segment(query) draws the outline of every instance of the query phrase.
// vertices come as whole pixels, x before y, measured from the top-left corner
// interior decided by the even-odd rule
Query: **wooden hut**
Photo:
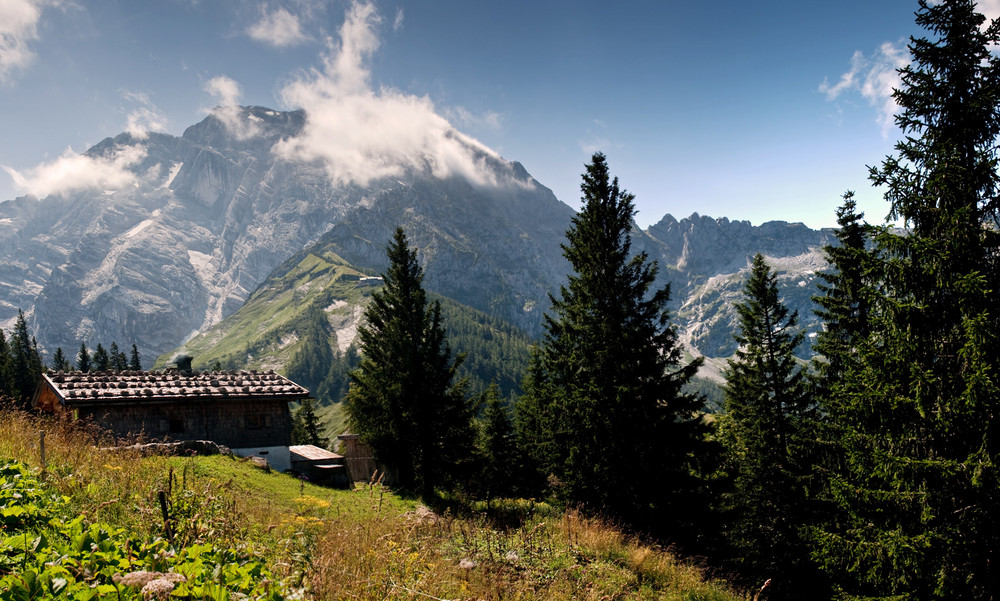
[[[324,485],[346,487],[350,484],[343,456],[313,445],[294,445],[289,448],[292,472],[307,479],[311,482]]]
[[[272,371],[243,371],[201,372],[179,369],[162,371],[86,372],[61,372],[44,374],[32,402],[37,409],[80,419],[90,419],[118,438],[140,437],[153,440],[210,440],[230,448],[238,455],[264,457],[272,468],[282,471],[290,469],[291,418],[288,403],[309,397],[308,390]]]

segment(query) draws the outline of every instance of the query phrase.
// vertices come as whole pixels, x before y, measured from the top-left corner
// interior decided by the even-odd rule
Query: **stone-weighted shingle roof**
[[[300,400],[310,395],[307,389],[272,371],[239,371],[189,372],[174,370],[161,371],[85,372],[58,372],[45,374],[44,378],[65,403],[71,405],[148,402],[186,400],[283,399],[289,401]]]

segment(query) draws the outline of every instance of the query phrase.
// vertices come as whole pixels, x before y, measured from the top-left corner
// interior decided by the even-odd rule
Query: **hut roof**
[[[313,445],[294,445],[289,447],[292,461],[311,461],[334,460],[343,459],[343,456]]]
[[[296,401],[310,396],[307,389],[272,371],[243,371],[191,372],[175,370],[160,371],[86,372],[58,372],[44,374],[43,378],[61,398],[62,403],[73,406],[101,405],[125,403],[146,403],[207,400],[246,400],[250,399]]]

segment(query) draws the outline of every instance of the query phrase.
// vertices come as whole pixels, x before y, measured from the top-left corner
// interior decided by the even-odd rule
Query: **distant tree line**
[[[478,394],[486,391],[492,384],[496,384],[499,393],[504,399],[521,393],[521,376],[529,364],[531,340],[521,330],[499,319],[468,307],[448,298],[428,292],[428,298],[440,303],[443,322],[448,323],[447,336],[450,345],[464,354],[466,358],[459,366],[458,377],[467,379],[470,390]],[[321,308],[311,306],[293,326],[300,340],[286,367],[285,373],[288,377],[311,391],[319,405],[340,402],[347,396],[350,380],[350,372],[358,367],[361,359],[358,347],[352,344],[343,353],[335,347],[336,335]]]
[[[130,353],[128,355],[120,349],[116,342],[112,342],[109,348],[106,348],[99,342],[91,354],[85,342],[82,341],[75,358],[75,365],[66,358],[61,347],[57,348],[53,356],[52,365],[52,371],[70,371],[75,370],[85,372],[105,372],[138,371],[142,370],[141,357],[136,344],[132,344]]]
[[[61,347],[56,349],[48,367],[45,363],[34,336],[29,335],[24,312],[19,310],[13,330],[8,336],[0,329],[0,395],[12,399],[23,408],[29,407],[42,373],[46,371],[68,371],[77,370],[87,372],[141,370],[141,359],[136,344],[132,345],[130,354],[126,355],[114,341],[107,350],[99,343],[92,354],[83,342],[77,354],[75,364],[68,359]]]
[[[0,329],[0,396],[10,397],[17,405],[25,408],[29,406],[44,366],[35,338],[29,335],[25,318],[23,312],[19,310],[13,330],[8,336]]]
[[[631,248],[633,197],[619,187],[602,154],[595,154],[582,177],[583,207],[573,220],[562,249],[573,270],[545,318],[543,338],[534,346],[518,397],[509,403],[494,385],[475,395],[457,374],[465,358],[448,345],[441,307],[424,293],[417,255],[399,229],[388,249],[390,266],[360,329],[361,355],[346,398],[351,428],[372,445],[378,461],[396,474],[400,485],[432,499],[439,494],[545,497],[584,509],[707,558],[763,599],[995,600],[1000,586],[1000,297],[1000,182],[997,151],[1000,123],[1000,21],[987,24],[972,0],[919,1],[916,21],[931,37],[910,40],[911,64],[900,70],[897,123],[904,135],[894,154],[870,169],[871,182],[885,190],[889,218],[905,227],[868,225],[849,191],[837,211],[837,242],[824,249],[829,264],[814,299],[824,328],[813,343],[819,357],[809,364],[795,359],[804,334],[778,293],[775,273],[762,255],[752,256],[738,311],[737,352],[728,364],[721,414],[708,418],[693,380],[701,362],[681,363],[681,348],[666,309],[669,288],[655,289],[656,263]]]

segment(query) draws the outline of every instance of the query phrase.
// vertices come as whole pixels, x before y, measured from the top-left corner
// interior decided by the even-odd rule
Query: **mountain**
[[[345,181],[320,160],[303,160],[282,152],[309,124],[303,111],[281,112],[259,107],[243,107],[234,113],[212,114],[177,137],[153,132],[140,138],[126,133],[104,140],[82,155],[91,170],[118,169],[96,185],[65,189],[40,198],[27,196],[0,203],[0,324],[9,329],[19,309],[24,309],[41,348],[50,353],[59,345],[70,355],[82,342],[137,344],[147,364],[236,313],[270,275],[285,277],[309,255],[336,258],[360,273],[376,274],[386,267],[385,248],[396,226],[404,226],[426,272],[425,287],[537,338],[549,297],[564,282],[568,267],[559,249],[574,212],[523,168],[452,129],[444,133],[451,152],[461,154],[463,169],[445,169],[435,156],[419,157],[365,179]],[[723,360],[733,353],[734,309],[751,256],[762,251],[777,270],[785,300],[812,333],[818,328],[809,299],[815,292],[815,272],[825,267],[818,248],[832,239],[832,232],[783,222],[759,224],[695,215],[679,220],[669,215],[645,230],[635,228],[633,246],[661,264],[659,284],[671,284],[674,316],[691,353],[718,359],[704,373],[718,379]],[[347,299],[353,317],[360,306]],[[271,361],[290,360],[279,352]],[[263,335],[251,328],[244,337]]]
[[[809,344],[822,325],[813,312],[812,297],[817,294],[817,274],[828,267],[821,250],[824,245],[835,243],[833,229],[813,230],[800,223],[774,221],[755,226],[748,222],[694,215],[679,221],[668,215],[636,237],[636,247],[645,251],[661,265],[660,282],[671,284],[674,317],[688,351],[710,359],[699,375],[721,382],[726,361],[737,349],[733,334],[738,324],[734,303],[740,301],[751,259],[757,253],[763,254],[777,274],[778,287],[784,303],[799,315],[799,324],[808,335],[796,354],[805,360],[813,355]]]
[[[474,179],[455,171],[442,173],[430,159],[360,184],[333,180],[321,162],[290,159],[276,149],[302,133],[308,117],[301,111],[279,112],[259,107],[243,107],[237,117],[254,126],[252,136],[213,114],[178,137],[154,133],[140,139],[125,133],[105,140],[83,153],[96,166],[123,165],[124,184],[99,189],[92,187],[39,198],[25,196],[0,205],[0,323],[10,324],[19,308],[24,310],[43,350],[76,349],[83,339],[92,347],[98,342],[136,343],[145,360],[162,354],[235,312],[275,268],[320,238],[335,241],[346,259],[360,265],[381,266],[392,229],[401,224],[420,249],[430,286],[447,295],[463,299],[529,331],[537,331],[550,286],[564,270],[558,244],[572,211],[522,168],[455,132],[449,132],[452,149],[458,148],[479,171]]]

